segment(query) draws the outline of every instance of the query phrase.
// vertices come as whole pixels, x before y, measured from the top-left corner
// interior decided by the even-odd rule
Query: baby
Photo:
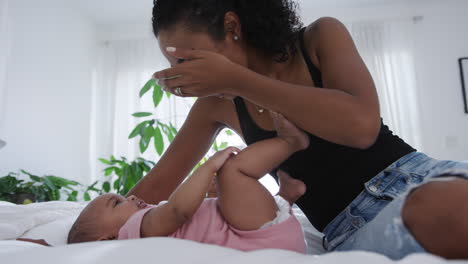
[[[271,113],[278,136],[274,138],[258,142],[240,151],[235,148],[228,148],[215,154],[174,191],[168,200],[157,205],[149,205],[133,195],[127,198],[114,194],[107,194],[94,199],[81,213],[69,232],[68,243],[74,243],[103,240],[130,239],[149,237],[171,237],[224,246],[245,251],[270,248],[290,250],[305,253],[306,248],[303,231],[299,222],[292,213],[290,205],[305,193],[305,186],[302,182],[280,173],[280,196],[273,197],[269,192],[258,180],[279,165],[294,153],[307,148],[309,144],[309,137],[280,114]],[[204,198],[214,177],[216,177],[218,198]]]

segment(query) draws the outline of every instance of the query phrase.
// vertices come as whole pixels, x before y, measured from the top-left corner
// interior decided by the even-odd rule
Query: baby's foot
[[[296,201],[306,192],[306,185],[301,181],[293,178],[283,171],[279,170],[277,174],[280,184],[280,191],[277,193],[292,205]]]
[[[292,123],[288,120],[282,115],[278,113],[274,112],[270,112],[271,116],[272,116],[273,122],[279,137],[285,140],[297,151],[306,149],[309,145],[309,138],[307,134]]]

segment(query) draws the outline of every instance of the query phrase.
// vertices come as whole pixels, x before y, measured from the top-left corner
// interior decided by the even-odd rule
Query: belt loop
[[[322,239],[322,244],[323,248],[327,251],[329,251],[328,248],[329,245],[327,237],[324,235]]]

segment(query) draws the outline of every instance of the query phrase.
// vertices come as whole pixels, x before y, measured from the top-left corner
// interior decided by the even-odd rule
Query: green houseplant
[[[123,157],[119,160],[112,156],[110,159],[99,159],[102,163],[109,166],[104,171],[107,179],[103,184],[102,189],[106,192],[114,191],[124,196],[146,173],[148,173],[156,163],[138,157],[135,161],[129,161]],[[157,154],[161,157],[167,147],[165,140],[170,143],[172,142],[178,132],[175,126],[171,122],[167,123],[154,117],[154,112],[138,112],[133,114],[134,118],[144,119],[130,132],[129,139],[139,139],[139,150],[141,154],[145,153],[152,144]],[[141,98],[151,91],[155,113],[164,98],[165,93],[168,100],[172,95],[168,92],[164,92],[154,79],[150,79],[139,92],[139,97]],[[227,147],[228,143],[214,141],[212,148],[215,152]],[[230,129],[224,132],[229,136],[234,135]],[[206,161],[206,158],[203,158],[196,168]],[[153,139],[153,144],[150,143]]]
[[[101,162],[109,166],[104,171],[107,178],[102,185],[102,190],[106,193],[110,192],[112,188],[117,193],[123,195],[127,194],[130,189],[147,173],[148,173],[155,164],[154,162],[140,158],[138,158],[134,161],[129,161],[124,157],[117,159],[113,156],[108,160],[104,159],[100,159]],[[113,174],[116,177],[112,177]]]
[[[63,197],[66,197],[67,201],[77,201],[79,193],[81,188],[88,197],[90,191],[97,192],[101,192],[95,186],[97,182],[92,185],[87,187],[82,185],[78,182],[51,175],[41,176],[34,175],[24,170],[20,170],[20,173],[10,173],[6,176],[0,178],[0,200],[20,204],[25,204],[35,202],[42,202],[59,200]],[[20,177],[25,178],[29,176],[29,180],[21,180]]]

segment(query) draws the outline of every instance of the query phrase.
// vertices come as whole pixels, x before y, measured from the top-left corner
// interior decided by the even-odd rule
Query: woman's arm
[[[216,121],[216,116],[217,112],[212,109],[216,109],[222,100],[214,97],[199,98],[192,108],[184,124],[172,143],[156,165],[126,196],[135,195],[150,204],[156,204],[163,200],[167,200],[170,195],[176,188],[187,176],[209,149],[218,132],[225,126]]]
[[[256,73],[245,68],[237,67],[241,78],[237,78],[236,87],[230,93],[243,97],[250,101],[273,111],[279,112],[303,129],[315,135],[338,144],[359,148],[368,148],[374,143],[380,129],[380,118],[378,98],[373,80],[358,52],[350,35],[342,23],[332,18],[323,18],[310,25],[305,33],[305,43],[310,55],[316,53],[319,61],[325,88],[312,88],[308,86],[296,85],[276,80]],[[312,37],[318,42],[312,45]]]
[[[142,237],[163,236],[167,236],[173,233],[192,217],[198,209],[205,198],[208,189],[215,174],[230,157],[232,153],[240,150],[233,148],[228,148],[217,153],[205,163],[201,166],[184,182],[179,186],[169,198],[167,203],[152,209],[145,215],[142,221],[141,231]]]

